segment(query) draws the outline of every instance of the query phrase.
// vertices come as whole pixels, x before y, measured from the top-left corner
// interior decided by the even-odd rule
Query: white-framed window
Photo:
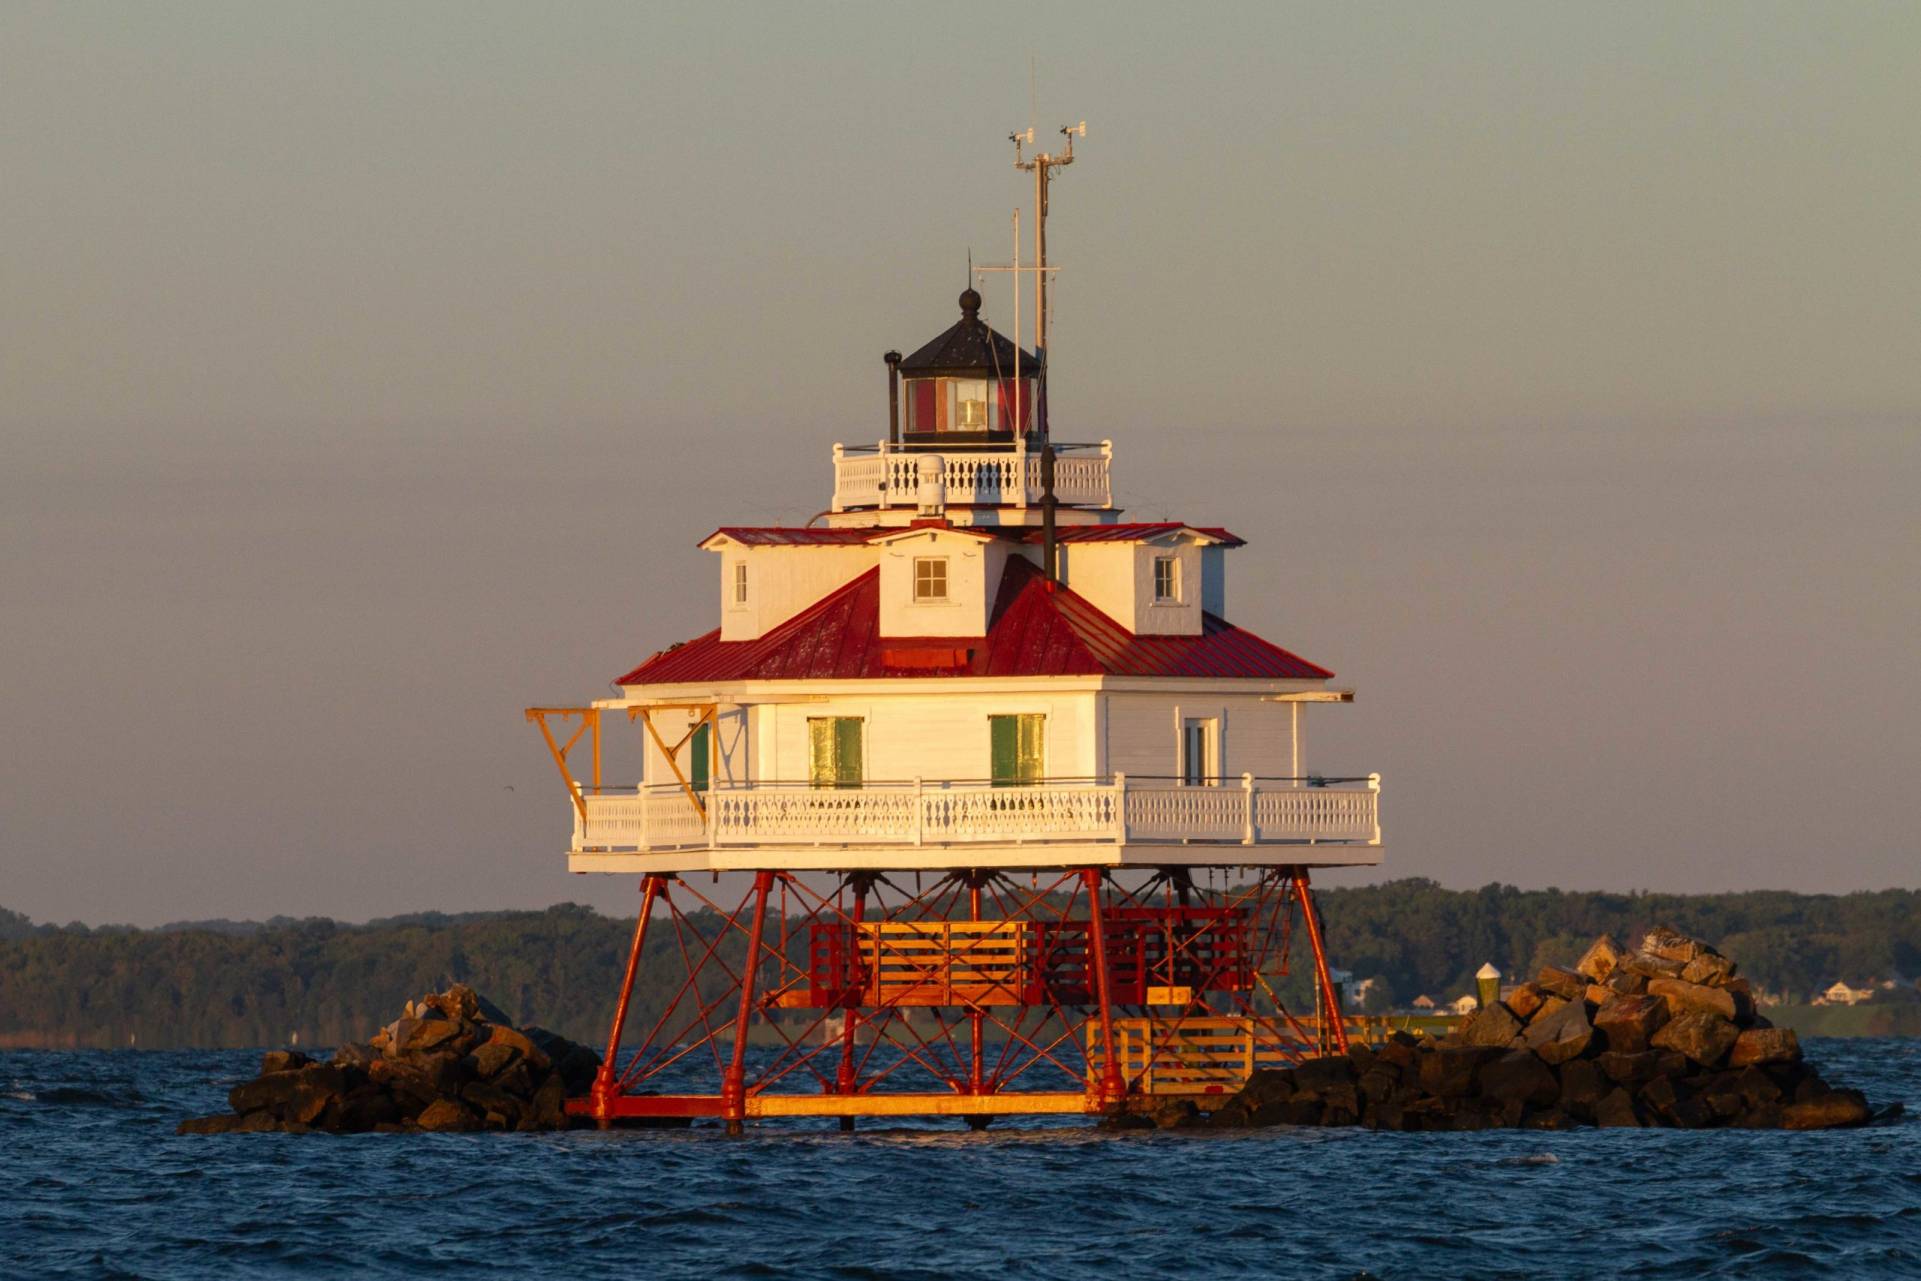
[[[1174,556],[1156,556],[1153,563],[1153,580],[1154,602],[1158,604],[1176,604],[1180,602],[1181,579],[1179,558]]]
[[[1211,718],[1185,718],[1182,722],[1182,739],[1180,747],[1182,781],[1185,786],[1210,786],[1220,783],[1219,748],[1219,719]]]
[[[815,787],[858,788],[864,779],[864,719],[859,717],[808,718],[810,754],[810,784]]]
[[[948,600],[947,557],[916,557],[914,561],[913,598],[916,603],[940,603]]]
[[[748,566],[745,561],[736,561],[733,568],[733,584],[732,589],[734,604],[743,605],[748,602]]]

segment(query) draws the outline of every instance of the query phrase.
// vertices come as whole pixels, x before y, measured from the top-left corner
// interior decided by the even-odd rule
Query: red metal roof
[[[701,546],[716,537],[725,536],[747,545],[860,545],[880,530],[868,528],[777,527],[722,527],[701,541]]]
[[[1099,525],[1069,525],[1057,527],[1057,540],[1061,542],[1127,542],[1144,541],[1175,531],[1188,529],[1234,546],[1244,546],[1245,541],[1224,528],[1192,526],[1177,522],[1135,522]],[[1038,528],[1022,527],[1019,540],[1031,544],[1042,543],[1042,533]]]
[[[753,680],[860,679],[900,676],[1056,676],[1089,675],[1279,679],[1327,679],[1333,673],[1208,613],[1200,636],[1137,636],[1068,589],[1049,590],[1042,574],[1024,559],[1009,558],[986,637],[881,637],[879,633],[879,569],[870,570],[755,641],[721,641],[719,629],[657,654],[615,682],[621,686]]]

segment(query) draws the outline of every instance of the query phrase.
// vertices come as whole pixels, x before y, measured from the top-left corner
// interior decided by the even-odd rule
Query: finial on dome
[[[959,304],[965,319],[976,319],[982,302],[981,295],[970,286],[962,292],[959,298]]]

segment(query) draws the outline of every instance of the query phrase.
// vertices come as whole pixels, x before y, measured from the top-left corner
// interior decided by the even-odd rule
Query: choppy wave
[[[1015,1125],[972,1134],[951,1122],[843,1134],[803,1122],[729,1141],[717,1131],[516,1135],[174,1137],[177,1119],[222,1108],[226,1087],[255,1068],[251,1053],[0,1051],[0,1276],[191,1278],[331,1273],[361,1276],[712,1275],[839,1278],[1141,1276],[1365,1278],[1626,1275],[1655,1278],[1921,1276],[1921,1040],[1812,1042],[1830,1080],[1864,1087],[1876,1104],[1906,1100],[1911,1116],[1898,1125],[1836,1133],[1607,1131],[1422,1134],[1275,1130],[1236,1135],[1098,1134],[1071,1123]]]

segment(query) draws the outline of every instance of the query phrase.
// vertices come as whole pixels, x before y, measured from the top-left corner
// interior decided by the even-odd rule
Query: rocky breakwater
[[[1205,1123],[1217,1126],[1357,1125],[1396,1130],[1471,1130],[1498,1127],[1562,1129],[1576,1126],[1817,1129],[1859,1125],[1874,1118],[1866,1098],[1857,1090],[1831,1087],[1803,1057],[1795,1033],[1760,1016],[1734,962],[1701,941],[1658,927],[1630,952],[1602,936],[1571,970],[1551,966],[1441,1039],[1396,1032],[1383,1044],[1254,1074],[1243,1089]],[[1204,1123],[1190,1106],[1153,1118],[1161,1124]]]
[[[408,1003],[401,1017],[365,1042],[343,1045],[324,1063],[291,1049],[267,1053],[259,1076],[232,1088],[228,1096],[232,1112],[182,1121],[178,1133],[293,1132],[537,1131],[568,1128],[565,1100],[589,1091],[601,1060],[593,1051],[539,1027],[515,1028],[508,1017],[468,987],[459,985]]]

